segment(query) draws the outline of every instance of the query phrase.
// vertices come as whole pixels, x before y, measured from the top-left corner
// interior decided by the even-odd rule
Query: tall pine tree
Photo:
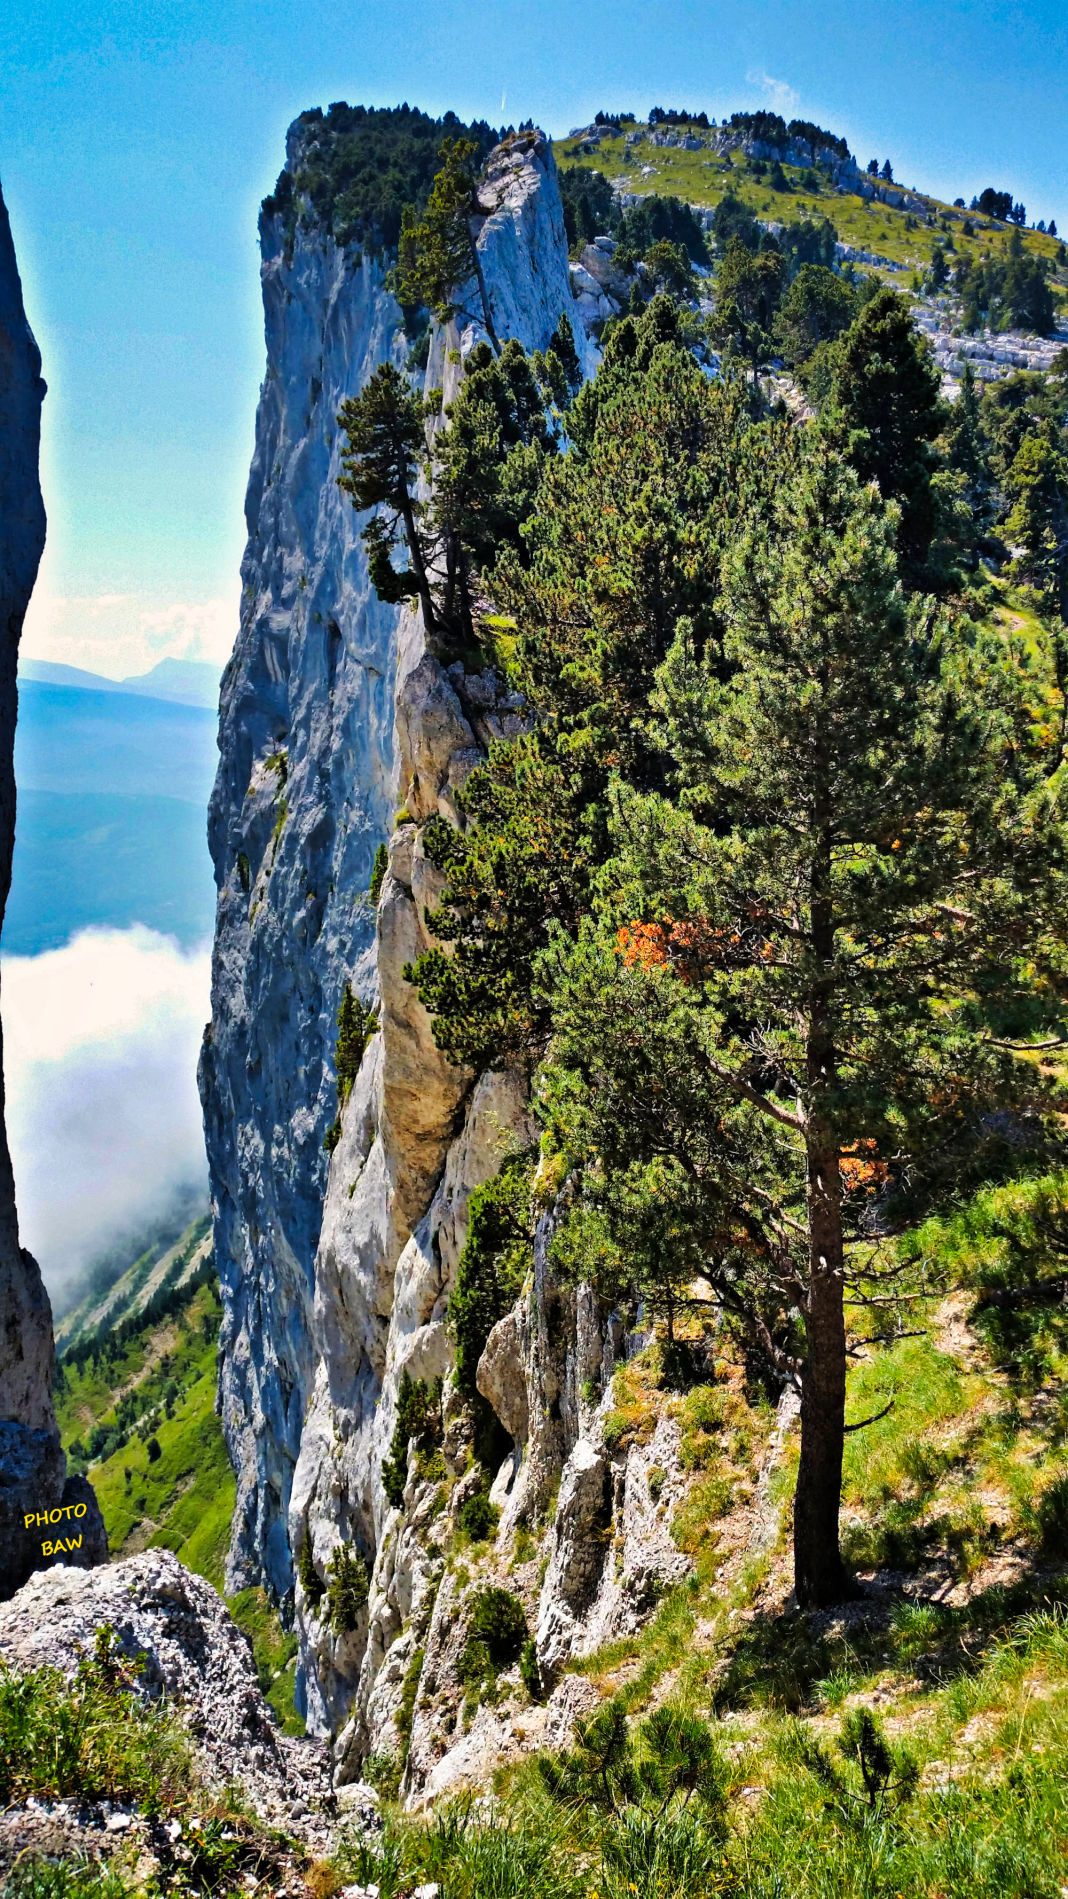
[[[728,679],[699,652],[685,623],[660,675],[661,734],[676,782],[666,793],[617,787],[611,828],[618,852],[599,874],[595,913],[572,939],[559,930],[538,971],[554,1024],[547,1083],[559,1140],[590,1181],[577,1200],[607,1223],[623,1259],[640,1259],[677,1305],[679,1261],[801,1390],[802,1444],[794,1517],[796,1594],[809,1607],[850,1593],[837,1533],[844,1432],[847,1352],[846,1301],[865,1298],[863,1211],[876,1191],[898,1190],[898,1211],[998,1141],[997,1109],[1038,1113],[1046,1097],[1041,1075],[990,1029],[991,1005],[1012,1000],[1060,927],[1049,883],[1051,825],[1043,793],[1029,790],[1026,707],[995,646],[932,624],[926,605],[905,603],[897,576],[894,515],[827,446],[809,443],[792,475],[766,490],[761,514],[727,556],[722,588]]]

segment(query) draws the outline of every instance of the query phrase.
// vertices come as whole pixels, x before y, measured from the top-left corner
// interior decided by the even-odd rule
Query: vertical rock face
[[[45,391],[39,352],[26,318],[7,210],[0,195],[0,923],[10,885],[15,819],[13,751],[17,706],[16,669],[23,619],[36,577],[45,537],[45,517],[38,476],[41,409]],[[13,1177],[3,1117],[2,1074],[0,1070],[0,1418],[47,1431],[54,1427],[51,1390],[54,1355],[50,1306],[36,1262],[19,1244]]]
[[[327,1169],[323,1138],[336,1110],[333,1065],[337,1009],[347,979],[367,996],[373,985],[373,918],[365,897],[376,847],[391,828],[393,692],[398,612],[379,603],[368,582],[358,517],[339,488],[338,409],[382,361],[404,362],[400,309],[384,287],[382,264],[344,252],[322,228],[301,226],[288,246],[282,216],[260,220],[267,357],[246,506],[249,539],[242,569],[241,631],[222,686],[219,772],[210,807],[209,834],[218,891],[211,1023],[204,1041],[201,1081],[224,1303],[221,1410],[239,1488],[229,1573],[232,1588],[261,1578],[280,1597],[292,1586],[284,1519],[313,1368],[310,1328],[314,1267]],[[299,163],[300,126],[291,131],[286,162]]]
[[[501,1520],[496,1543],[472,1558],[475,1575],[443,1571],[442,1551],[465,1499],[484,1484],[467,1409],[453,1396],[447,1311],[474,1191],[535,1136],[520,1077],[458,1070],[443,1059],[403,966],[424,949],[441,882],[422,845],[422,824],[435,813],[456,818],[456,793],[493,738],[516,732],[523,710],[496,675],[441,664],[426,648],[418,612],[389,613],[370,595],[355,514],[338,493],[333,415],[383,359],[403,360],[400,318],[376,265],[340,253],[330,239],[298,228],[290,254],[280,223],[263,224],[268,359],[249,497],[243,628],[223,686],[220,771],[210,821],[219,892],[213,1008],[201,1069],[226,1311],[221,1388],[224,1421],[240,1484],[229,1580],[294,1590],[304,1701],[312,1733],[334,1735],[339,1778],[354,1780],[368,1756],[405,1764],[405,1792],[417,1799],[459,1780],[501,1742],[488,1709],[464,1737],[457,1728],[469,1592],[487,1581],[521,1598],[550,1690],[566,1656],[627,1625],[686,1564],[664,1533],[652,1535],[643,1452],[613,1455],[601,1429],[612,1367],[627,1341],[589,1293],[554,1287],[544,1221],[528,1288],[489,1340],[477,1379],[512,1443],[491,1489]],[[562,212],[551,151],[540,133],[507,139],[485,166],[476,239],[495,335],[543,350],[572,301]],[[394,1508],[383,1487],[403,1375],[445,1382],[444,1443],[428,1468],[411,1454],[403,1503]],[[321,1142],[335,1112],[335,1015],[346,979],[379,1000],[379,1017],[328,1159]],[[467,317],[433,333],[425,382],[449,404],[481,328]],[[341,1602],[327,1591],[341,1547],[364,1558],[367,1585]],[[390,833],[387,871],[374,914],[364,899],[374,847]],[[530,1737],[566,1711],[526,1721]],[[655,1453],[671,1465],[674,1426]]]
[[[60,1559],[82,1565],[103,1560],[107,1553],[102,1521],[90,1486],[82,1479],[67,1479],[53,1411],[54,1347],[50,1304],[36,1260],[20,1245],[14,1183],[3,1112],[2,1053],[0,1049],[0,1599],[13,1595],[34,1569],[49,1566],[57,1537],[72,1544]],[[41,409],[45,391],[38,348],[27,322],[7,211],[0,193],[0,924],[10,885],[15,822],[14,741],[17,707],[17,656],[25,611],[34,585],[45,539],[45,517],[38,475]]]
[[[293,1586],[286,1513],[312,1387],[325,1379],[331,1324],[352,1344],[349,1316],[320,1295],[313,1329],[315,1275],[329,1163],[322,1141],[337,1109],[333,1066],[337,1009],[346,980],[367,997],[382,986],[384,1051],[366,1179],[381,1170],[381,1193],[361,1244],[383,1282],[370,1304],[377,1324],[388,1317],[393,1268],[410,1233],[427,1208],[474,1077],[459,1077],[436,1056],[427,1022],[399,971],[421,942],[428,872],[408,827],[399,832],[379,915],[384,949],[376,959],[374,917],[365,897],[375,849],[391,833],[397,774],[393,738],[398,680],[420,669],[421,640],[415,616],[382,605],[369,585],[357,514],[336,485],[341,462],[336,413],[382,361],[403,363],[407,344],[381,262],[341,249],[322,227],[302,220],[288,237],[283,215],[260,220],[267,357],[247,500],[241,631],[222,685],[219,770],[208,822],[218,893],[211,1022],[204,1040],[201,1081],[224,1304],[220,1401],[226,1438],[238,1475],[238,1503],[227,1578],[232,1588],[262,1579],[279,1598]],[[550,149],[534,135],[497,149],[487,165],[479,248],[498,333],[543,348],[571,302],[562,214]],[[466,752],[466,770],[481,748],[453,689],[433,661],[418,675],[433,705],[413,708],[415,748]],[[459,336],[436,336],[426,381],[452,395],[463,372],[454,358],[477,340],[473,326]],[[364,1089],[355,1093],[332,1173],[344,1170]],[[338,1217],[329,1210],[320,1275],[328,1276]],[[291,129],[286,165],[298,169],[301,123]],[[344,1367],[347,1389],[367,1374],[362,1359]],[[344,1212],[356,1217],[370,1194],[369,1184]]]

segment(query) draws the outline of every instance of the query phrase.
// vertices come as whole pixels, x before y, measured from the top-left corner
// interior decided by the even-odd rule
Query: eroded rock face
[[[337,1013],[346,980],[366,999],[374,990],[373,916],[365,897],[376,847],[391,829],[396,609],[382,605],[369,585],[358,514],[336,485],[340,469],[339,408],[385,360],[402,364],[406,348],[399,308],[384,287],[382,264],[340,249],[322,228],[300,229],[288,248],[283,217],[261,219],[262,274],[267,356],[247,498],[241,630],[221,688],[219,772],[211,803],[209,833],[219,894],[213,966],[212,1018],[202,1054],[201,1083],[214,1208],[214,1241],[224,1300],[220,1410],[238,1480],[238,1501],[229,1566],[230,1587],[261,1580],[280,1598],[293,1584],[285,1517],[315,1363],[311,1334],[314,1273],[328,1163],[322,1140],[336,1110],[333,1064]],[[287,163],[296,166],[303,132],[298,123],[289,136]]]

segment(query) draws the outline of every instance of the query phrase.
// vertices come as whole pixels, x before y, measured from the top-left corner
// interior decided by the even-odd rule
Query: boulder
[[[529,1424],[526,1372],[523,1360],[519,1320],[513,1310],[497,1322],[490,1332],[476,1369],[476,1386],[492,1407],[503,1426],[520,1444],[526,1440]]]
[[[135,1689],[149,1700],[174,1702],[192,1738],[206,1781],[218,1787],[238,1781],[263,1820],[293,1829],[293,1806],[302,1806],[308,1817],[303,1829],[310,1838],[325,1837],[323,1815],[332,1810],[327,1754],[313,1742],[282,1736],[260,1689],[249,1640],[233,1621],[222,1599],[206,1580],[189,1572],[169,1550],[148,1550],[123,1562],[87,1571],[60,1565],[36,1575],[8,1602],[0,1605],[0,1661],[19,1672],[50,1665],[72,1679],[83,1655],[92,1653],[97,1629],[108,1623],[125,1655],[145,1658]]]

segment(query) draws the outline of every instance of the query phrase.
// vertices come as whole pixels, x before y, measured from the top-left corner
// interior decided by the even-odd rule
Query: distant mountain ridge
[[[45,662],[29,662],[34,668],[75,678],[22,677],[15,754],[19,807],[12,887],[4,924],[3,947],[7,954],[31,955],[62,946],[79,930],[90,926],[124,928],[138,922],[175,937],[187,949],[210,934],[215,892],[206,840],[206,806],[217,762],[215,713],[205,705],[169,698]],[[195,665],[213,678],[213,669],[194,662],[163,662],[164,667]],[[176,677],[170,669],[162,674],[163,686]],[[158,667],[146,679],[160,679]]]
[[[134,675],[118,680],[83,669],[61,663],[22,658],[19,667],[19,680],[92,691],[134,695],[215,710],[218,703],[220,669],[207,662],[165,658],[144,674]]]

